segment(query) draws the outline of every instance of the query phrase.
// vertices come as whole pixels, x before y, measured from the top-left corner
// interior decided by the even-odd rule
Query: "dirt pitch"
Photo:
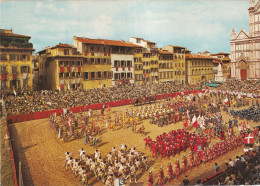
[[[147,156],[150,168],[148,168],[153,171],[156,183],[158,179],[158,171],[160,166],[163,166],[165,174],[167,174],[166,169],[169,161],[173,164],[177,157],[179,160],[183,156],[184,152],[179,155],[170,158],[170,161],[166,158],[158,158],[158,159],[151,157],[151,153],[148,148],[145,149],[144,140],[145,136],[137,133],[133,133],[130,127],[123,129],[122,128],[115,131],[106,129],[105,126],[101,126],[101,135],[100,133],[97,147],[95,147],[88,144],[84,146],[84,138],[83,138],[65,143],[57,138],[57,134],[50,127],[48,123],[48,119],[41,119],[32,121],[17,123],[8,126],[12,137],[12,141],[16,160],[16,166],[20,160],[21,161],[23,174],[24,186],[37,185],[41,186],[46,185],[81,185],[79,177],[75,178],[70,170],[66,171],[63,167],[65,158],[64,153],[68,151],[72,153],[74,157],[79,158],[79,150],[82,146],[86,150],[87,154],[92,156],[97,148],[100,152],[103,159],[114,145],[118,149],[121,144],[126,144],[130,148],[134,146],[136,147],[137,151],[142,152]],[[217,162],[223,170],[225,166],[224,163],[228,161],[229,158],[235,159],[235,156],[243,153],[243,146],[242,146],[236,150],[234,150],[219,158],[214,162],[208,163],[195,168],[187,174],[191,184],[195,184],[197,180],[205,178],[211,175],[215,172],[214,167],[214,163]],[[145,120],[139,124],[138,128],[143,124],[145,127],[146,136],[150,136],[154,141],[156,137],[164,132],[183,128],[183,121],[176,124],[171,124],[162,128],[155,125],[149,124],[149,120]],[[148,172],[144,171],[142,172],[138,171],[137,174],[138,183],[134,185],[147,185]],[[92,185],[103,185],[102,181],[95,181],[94,176],[89,174],[90,178],[89,183]],[[116,113],[116,112],[134,107],[130,105],[120,107],[112,108],[112,112]],[[183,175],[177,180],[175,179],[172,184],[176,185],[181,184],[184,177]],[[232,117],[223,112],[222,113],[223,117],[226,122]],[[260,123],[252,123],[251,121],[250,126],[256,126]],[[134,184],[134,182],[129,183],[129,179],[126,180],[126,184]],[[184,153],[188,154],[189,149]],[[234,129],[237,133],[237,128]]]

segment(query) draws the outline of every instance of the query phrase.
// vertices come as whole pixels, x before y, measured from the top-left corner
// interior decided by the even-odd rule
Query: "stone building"
[[[0,29],[0,71],[1,77],[0,84],[0,88],[4,90],[21,89],[21,88],[26,89],[32,89],[32,72],[33,68],[32,59],[32,53],[34,52],[33,45],[29,41],[31,37],[29,36],[14,34],[12,30]]]
[[[249,34],[243,29],[240,30],[238,34],[236,34],[235,29],[232,29],[231,34],[231,42],[230,40],[231,48],[231,77],[236,79],[243,80],[255,79],[260,77],[260,0],[258,0],[256,4],[254,0],[250,0],[250,6],[248,10],[249,12]]]

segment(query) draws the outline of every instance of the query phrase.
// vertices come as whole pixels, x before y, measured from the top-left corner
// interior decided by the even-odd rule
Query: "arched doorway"
[[[239,64],[240,71],[240,75],[241,81],[243,81],[247,79],[247,65],[245,61],[240,61]]]

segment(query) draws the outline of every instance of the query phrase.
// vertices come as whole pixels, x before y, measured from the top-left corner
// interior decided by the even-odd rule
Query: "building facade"
[[[44,49],[38,52],[39,56],[39,81],[38,79],[40,89],[55,90],[60,90],[58,89],[64,90],[71,89],[84,88],[83,83],[84,82],[83,77],[83,62],[86,62],[82,56],[82,55],[78,53],[76,48],[70,45],[66,44],[58,44],[58,45]]]
[[[231,48],[231,77],[237,79],[244,80],[255,79],[260,77],[260,1],[258,0],[256,4],[254,0],[250,0],[250,8],[248,9],[249,13],[249,34],[242,28],[238,34],[236,34],[235,29],[232,29],[231,34],[231,42],[230,40]]]
[[[114,85],[125,83],[134,83],[134,54],[138,48],[142,48],[143,47],[122,41],[108,40],[102,39],[98,39],[82,38],[74,36],[73,41],[74,46],[84,55],[91,61],[91,69],[96,73],[102,74],[98,78],[96,83],[88,85],[94,87],[101,84],[101,87],[110,87]]]
[[[231,59],[229,57],[230,54],[228,53],[221,52],[219,53],[210,55],[213,57],[213,73],[214,79],[217,73],[218,69],[218,67],[219,63],[220,63],[222,67],[222,71],[224,78],[228,78],[231,77]]]
[[[186,54],[186,60],[185,64],[186,68],[186,82],[189,84],[195,84],[200,82],[203,81],[213,80],[213,58],[211,57],[206,57],[201,55],[193,54]]]
[[[174,79],[173,59],[173,53],[165,50],[160,50],[159,52],[158,50],[159,56],[159,66],[158,71],[159,69],[159,81],[163,82],[164,81],[173,81]]]
[[[164,47],[163,46],[163,50],[166,50],[172,53],[173,57],[173,79],[178,81],[184,84],[187,83],[185,77],[186,76],[185,73],[185,47],[169,45],[168,45]]]
[[[0,71],[1,75],[0,86],[1,90],[23,89],[27,89],[32,90],[32,81],[33,77],[32,72],[33,68],[32,57],[33,50],[34,52],[33,45],[29,41],[31,37],[29,36],[14,34],[12,30],[0,29]]]

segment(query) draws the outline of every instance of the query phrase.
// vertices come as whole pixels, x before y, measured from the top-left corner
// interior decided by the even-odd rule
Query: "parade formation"
[[[181,175],[185,175],[202,165],[215,162],[221,157],[240,148],[243,144],[248,145],[252,145],[252,139],[258,140],[258,128],[253,128],[249,123],[256,125],[259,121],[259,98],[254,98],[241,96],[240,92],[234,92],[212,89],[207,89],[202,93],[177,96],[172,98],[166,97],[153,103],[146,103],[112,111],[110,107],[104,107],[99,111],[95,111],[90,109],[84,112],[74,113],[69,109],[65,109],[63,114],[58,117],[54,114],[50,115],[49,120],[50,126],[55,131],[54,135],[67,144],[76,139],[83,140],[85,145],[89,145],[93,147],[98,147],[100,135],[100,131],[116,131],[124,129],[130,130],[134,133],[139,134],[138,138],[143,138],[145,149],[149,149],[150,154],[135,151],[136,146],[128,150],[127,145],[121,144],[119,151],[113,146],[103,160],[98,150],[95,150],[93,157],[85,151],[82,159],[82,148],[79,159],[74,158],[71,154],[67,152],[65,165],[66,169],[70,168],[75,176],[79,175],[83,184],[88,184],[90,179],[102,180],[105,185],[113,185],[114,181],[118,179],[122,179],[124,183],[135,181],[138,182],[137,173],[142,177],[143,171],[148,171],[148,185],[152,185],[156,183],[160,185],[169,184],[174,184],[174,180],[178,180]],[[153,140],[148,134],[149,128],[144,127],[143,123],[147,123],[147,125],[161,127],[170,127],[181,126],[179,129],[161,133]],[[155,179],[154,170],[148,165],[152,158],[157,161],[165,158],[169,161],[167,165],[167,174],[164,172],[162,164],[158,172],[158,180]],[[229,119],[223,117],[223,112],[230,116]],[[240,107],[244,108],[242,111]]]

